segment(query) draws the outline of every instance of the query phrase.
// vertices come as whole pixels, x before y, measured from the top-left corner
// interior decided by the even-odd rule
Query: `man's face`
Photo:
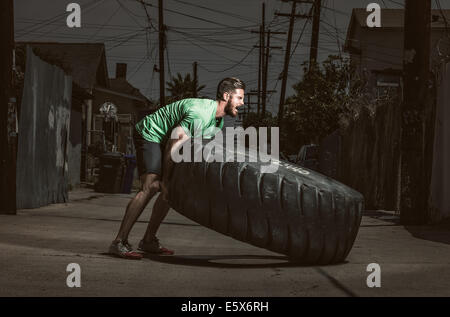
[[[244,90],[242,89],[235,89],[233,93],[225,93],[224,96],[227,103],[225,107],[225,113],[230,116],[235,117],[239,114],[237,108],[243,105],[244,105]]]

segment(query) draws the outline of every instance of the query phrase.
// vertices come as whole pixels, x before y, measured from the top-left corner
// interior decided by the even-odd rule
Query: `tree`
[[[177,76],[172,76],[171,81],[167,82],[167,90],[171,93],[170,100],[172,102],[187,98],[193,98],[194,96],[198,96],[199,92],[206,86],[204,85],[199,86],[197,81],[191,78],[190,72],[183,77],[180,73],[177,73]]]
[[[364,82],[358,79],[352,66],[348,60],[330,55],[321,65],[317,65],[308,71],[307,63],[303,63],[304,77],[294,86],[295,94],[286,100],[286,109],[283,119],[283,129],[280,133],[280,146],[288,153],[296,153],[301,145],[311,143],[319,143],[321,139],[339,128],[342,119],[353,115],[356,110],[353,104],[358,104],[364,87]]]

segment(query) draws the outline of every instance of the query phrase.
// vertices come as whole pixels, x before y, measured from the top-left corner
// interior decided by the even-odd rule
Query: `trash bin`
[[[100,160],[99,177],[98,181],[95,185],[95,191],[99,192],[108,193],[121,193],[122,187],[122,178],[125,166],[124,162],[124,158],[122,153],[112,152],[108,152],[100,155]]]
[[[134,176],[134,171],[136,167],[136,159],[134,155],[126,155],[124,156],[125,162],[125,171],[122,184],[122,193],[130,194],[132,188]]]

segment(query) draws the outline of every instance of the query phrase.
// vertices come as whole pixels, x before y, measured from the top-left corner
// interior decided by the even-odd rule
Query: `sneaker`
[[[143,240],[140,241],[138,248],[139,251],[142,251],[148,253],[154,254],[169,255],[173,255],[174,251],[161,246],[161,245],[158,238],[154,237],[152,241],[150,242],[146,242]]]
[[[120,240],[118,241],[113,241],[110,246],[109,249],[109,253],[117,256],[122,258],[139,260],[143,257],[141,253],[133,251],[130,244],[126,241],[124,242]]]

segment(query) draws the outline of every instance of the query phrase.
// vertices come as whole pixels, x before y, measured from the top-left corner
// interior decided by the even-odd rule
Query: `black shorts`
[[[143,138],[140,133],[134,130],[133,138],[136,151],[136,160],[139,176],[151,173],[156,174],[162,177],[162,160],[163,146],[162,144],[148,141]]]

